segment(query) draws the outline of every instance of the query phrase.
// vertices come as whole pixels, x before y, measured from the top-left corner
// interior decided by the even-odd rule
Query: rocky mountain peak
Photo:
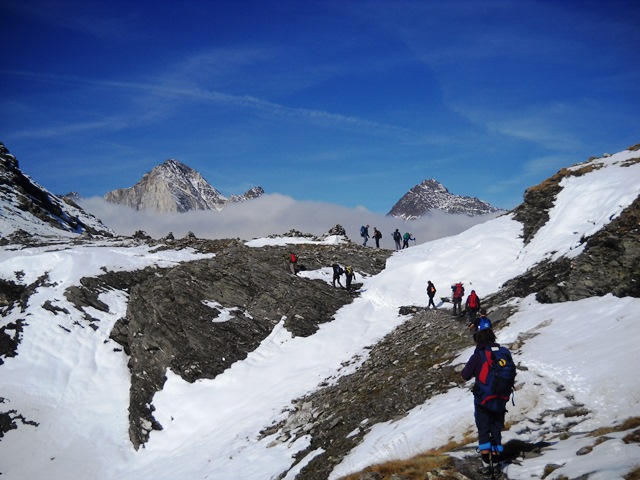
[[[450,193],[448,189],[435,179],[427,179],[410,189],[394,206],[387,215],[402,218],[406,220],[416,219],[426,214],[432,210],[438,210],[452,214],[465,214],[471,216],[479,215],[496,212],[499,209],[475,197],[461,196]]]
[[[197,171],[175,159],[170,159],[148,171],[137,184],[130,188],[118,189],[107,193],[104,198],[110,202],[125,205],[138,210],[155,210],[161,212],[184,212],[192,210],[221,210],[229,203],[243,201],[260,196],[265,192],[261,187],[255,187],[242,195],[233,195],[229,200],[216,189]]]
[[[260,197],[265,193],[262,187],[257,186],[252,188],[243,194],[241,195],[231,195],[228,202],[235,203],[243,202],[245,201]]]

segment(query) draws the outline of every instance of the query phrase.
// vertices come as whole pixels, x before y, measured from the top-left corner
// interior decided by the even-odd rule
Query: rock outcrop
[[[306,279],[289,274],[287,247],[250,248],[235,240],[208,241],[191,238],[173,244],[172,249],[187,245],[216,255],[212,259],[190,262],[168,269],[150,268],[135,272],[110,272],[97,278],[82,280],[82,288],[68,289],[66,297],[80,307],[104,308],[96,297],[106,287],[130,292],[126,317],[118,321],[110,335],[130,355],[131,384],[130,407],[130,438],[136,448],[145,443],[151,430],[163,428],[153,417],[152,396],[164,386],[167,368],[190,382],[203,378],[213,378],[255,349],[279,322],[296,337],[313,335],[320,324],[331,321],[336,310],[353,300],[353,294],[322,281]],[[353,244],[335,246],[303,244],[296,246],[302,268],[313,269],[327,267],[335,261],[351,264],[360,275],[374,275],[382,270],[391,251],[382,249],[369,249]]]

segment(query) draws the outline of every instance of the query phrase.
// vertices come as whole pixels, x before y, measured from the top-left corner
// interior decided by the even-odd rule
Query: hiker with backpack
[[[343,268],[339,265],[339,264],[335,263],[332,265],[333,273],[333,285],[335,288],[336,280],[341,288],[344,288],[341,283],[340,281],[340,277],[344,272]]]
[[[293,252],[290,252],[289,260],[290,262],[290,270],[292,274],[297,276],[298,269],[297,268],[297,263],[298,259],[297,255]]]
[[[480,300],[475,291],[476,290],[472,290],[468,297],[467,297],[465,305],[468,313],[469,319],[469,323],[473,323],[480,308]]]
[[[345,270],[346,283],[346,287],[347,291],[352,291],[353,289],[351,285],[353,279],[355,279],[355,273],[352,267],[353,266],[347,266]]]
[[[412,234],[408,232],[403,235],[403,244],[402,249],[410,247],[409,246],[409,242],[410,240],[415,241],[415,238],[412,238]]]
[[[366,228],[365,226],[361,226],[360,235],[364,238],[363,245],[365,247],[369,238],[369,233],[368,231],[369,225],[366,225]]]
[[[469,330],[473,333],[477,332],[481,323],[486,326],[488,323],[489,328],[492,328],[491,320],[487,316],[487,311],[485,308],[481,308],[479,317],[478,317],[469,323]]]
[[[374,228],[374,233],[373,237],[375,241],[376,247],[377,248],[381,247],[380,246],[379,243],[382,236],[381,232],[375,227]]]
[[[429,302],[427,308],[431,307],[432,305],[435,310],[437,308],[433,300],[436,293],[436,289],[433,283],[429,280],[428,283],[426,290],[429,298]]]
[[[508,349],[498,344],[490,322],[480,321],[477,332],[473,335],[477,347],[461,372],[463,380],[476,379],[473,387],[474,401],[474,414],[476,426],[478,430],[478,450],[485,465],[478,471],[484,474],[499,475],[498,464],[504,451],[501,441],[501,433],[503,429],[507,403],[512,393],[515,382],[516,368]]]
[[[452,292],[453,314],[455,316],[462,316],[462,310],[461,305],[463,296],[465,291],[462,282],[458,282],[451,286]]]
[[[394,240],[395,244],[396,251],[401,249],[402,234],[400,233],[398,229],[397,229],[393,232],[392,236]]]

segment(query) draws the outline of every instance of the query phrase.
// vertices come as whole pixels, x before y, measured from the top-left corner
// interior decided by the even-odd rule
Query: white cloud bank
[[[382,233],[381,247],[394,248],[391,234],[397,227],[402,233],[410,232],[419,243],[457,234],[477,224],[495,218],[497,214],[472,217],[465,215],[453,215],[436,211],[418,220],[407,221],[371,212],[363,207],[352,209],[327,203],[296,201],[290,197],[278,194],[269,194],[247,202],[229,205],[223,211],[194,211],[183,213],[161,213],[153,211],[137,211],[125,206],[112,204],[99,197],[84,199],[79,203],[88,212],[94,215],[115,232],[122,235],[131,235],[141,229],[154,238],[162,238],[170,232],[179,239],[191,231],[199,238],[240,238],[246,240],[287,232],[292,229],[321,236],[337,224],[343,225],[351,241],[360,241],[359,230],[361,225],[370,225],[370,235],[376,226]],[[375,244],[371,238],[368,245]]]

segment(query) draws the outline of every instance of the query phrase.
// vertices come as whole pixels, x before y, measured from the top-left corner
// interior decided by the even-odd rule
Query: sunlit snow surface
[[[31,297],[25,310],[4,311],[1,326],[21,319],[26,323],[17,355],[0,366],[2,411],[14,410],[37,427],[20,422],[0,440],[0,471],[3,479],[205,479],[271,479],[289,470],[288,480],[320,451],[315,451],[293,468],[295,454],[307,448],[311,439],[304,437],[292,443],[277,443],[274,436],[261,438],[260,431],[285,418],[293,400],[315,389],[321,381],[334,381],[358,367],[355,355],[366,355],[366,349],[405,320],[398,313],[399,305],[427,305],[426,282],[431,279],[444,297],[454,281],[463,281],[468,290],[475,289],[481,297],[496,291],[507,281],[543,259],[580,253],[580,239],[595,232],[626,208],[640,194],[640,164],[622,167],[620,163],[638,152],[624,152],[600,161],[604,167],[582,176],[566,178],[549,221],[525,248],[521,239],[522,225],[505,215],[459,234],[396,252],[378,276],[357,278],[364,283],[360,297],[337,312],[333,321],[325,324],[310,338],[293,338],[280,322],[256,350],[213,380],[203,380],[188,384],[170,371],[164,389],[154,396],[155,416],[165,429],[153,432],[145,448],[135,451],[128,440],[128,393],[130,381],[126,355],[108,338],[112,325],[126,313],[127,296],[123,292],[107,291],[99,298],[109,306],[109,313],[90,310],[91,316],[100,319],[97,331],[90,328],[80,312],[62,294],[83,277],[99,275],[104,267],[113,270],[135,270],[152,264],[165,266],[202,257],[192,252],[151,252],[146,247],[80,246],[14,249],[0,248],[0,277],[28,285],[46,274],[47,278]],[[594,438],[579,433],[640,414],[640,378],[637,374],[640,300],[609,296],[559,304],[538,304],[532,296],[519,301],[517,312],[497,336],[506,344],[524,333],[534,334],[515,355],[516,362],[528,368],[519,372],[515,406],[508,411],[509,428],[504,439],[557,442],[539,457],[508,467],[509,479],[540,478],[546,464],[560,465],[551,478],[563,475],[572,478],[592,472],[589,478],[619,478],[640,461],[638,444],[625,444],[616,433],[586,456],[575,455],[580,448],[594,445]],[[373,426],[360,445],[334,470],[332,479],[380,461],[410,456],[474,431],[472,399],[468,389],[454,388],[413,409],[405,419]],[[569,397],[591,411],[574,432],[565,417],[544,414],[570,405]],[[300,275],[331,281],[329,266]],[[249,245],[286,244],[290,239],[259,239]],[[576,433],[568,440],[560,441],[554,430]],[[465,363],[472,349],[460,353],[454,363]],[[41,306],[48,300],[59,309],[57,315]]]

